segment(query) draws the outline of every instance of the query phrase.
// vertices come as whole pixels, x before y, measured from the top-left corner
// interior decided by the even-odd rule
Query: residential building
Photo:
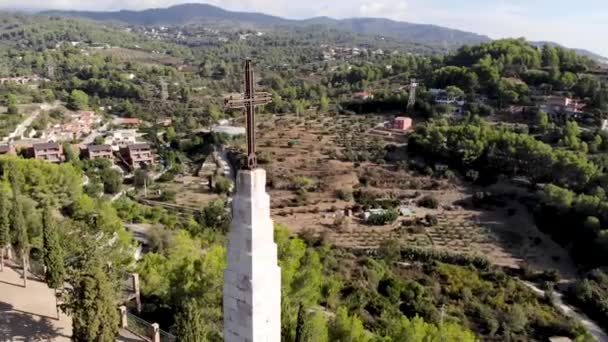
[[[370,209],[366,211],[365,211],[363,216],[366,221],[372,216],[375,215],[382,215],[387,213],[388,211],[389,210],[378,208],[376,209]]]
[[[128,166],[132,168],[137,168],[143,165],[150,165],[154,163],[154,156],[151,149],[149,144],[145,143],[139,143],[137,144],[130,144],[123,148],[121,148],[120,152]]]
[[[107,136],[105,140],[105,144],[113,146],[113,150],[117,151],[121,148],[131,144],[135,144],[137,140],[138,135],[136,129],[119,129],[111,132],[110,136]]]
[[[172,122],[172,118],[168,117],[161,117],[163,118],[159,118],[156,120],[156,124],[161,126],[166,127],[171,126]]]
[[[362,100],[371,100],[375,97],[374,96],[371,92],[365,91],[361,91],[363,92],[358,92],[353,94],[353,96],[355,99]]]
[[[129,126],[133,127],[134,126],[138,126],[142,124],[142,120],[138,118],[115,118],[112,122],[116,125],[125,126]]]
[[[0,146],[0,155],[11,154],[15,154],[15,146],[12,144],[3,144],[1,145]]]
[[[50,142],[65,142],[75,140],[75,136],[74,132],[68,131],[64,131],[58,128],[53,128],[48,130],[41,136],[41,137]]]
[[[30,76],[26,76],[10,77],[0,78],[0,84],[3,84],[11,82],[24,85],[25,84],[43,81],[48,81],[48,79],[40,77],[41,76],[35,75],[28,75]]]
[[[51,162],[59,163],[64,161],[65,159],[63,148],[61,144],[53,142],[48,143],[34,144],[30,150],[30,156],[36,159],[45,160]]]
[[[573,116],[583,113],[583,109],[585,108],[586,104],[581,101],[567,97],[563,96],[549,96],[545,98],[543,105],[542,103],[541,108],[551,114],[562,113]]]
[[[91,133],[95,125],[99,124],[102,120],[100,116],[96,115],[95,112],[89,111],[80,111],[72,113],[66,115],[65,123],[57,125],[47,131],[42,135],[46,140],[55,142],[62,141],[69,141],[81,138]]]
[[[412,127],[413,121],[411,118],[407,117],[397,117],[391,121],[388,122],[388,128],[402,131],[406,131],[408,130]]]
[[[434,98],[436,103],[439,104],[452,105],[463,106],[466,102],[463,96],[455,96],[450,94],[444,89],[439,89],[433,88],[428,91]]]
[[[111,145],[103,144],[101,145],[91,145],[87,146],[86,150],[86,154],[87,158],[92,160],[99,159],[107,159],[111,161],[113,160],[113,150]]]

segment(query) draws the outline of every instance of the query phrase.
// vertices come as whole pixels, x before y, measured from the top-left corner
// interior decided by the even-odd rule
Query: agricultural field
[[[115,47],[104,49],[90,49],[90,53],[103,55],[104,56],[110,56],[115,58],[119,61],[125,63],[129,62],[132,63],[139,63],[145,65],[172,65],[174,66],[179,65],[183,62],[178,58],[159,53],[153,53],[145,51]]]
[[[565,251],[537,229],[530,214],[520,202],[519,193],[508,194],[505,188],[473,188],[454,175],[427,175],[400,165],[374,162],[374,153],[384,150],[386,143],[373,133],[373,125],[383,121],[384,117],[364,116],[317,115],[305,119],[293,116],[263,117],[258,132],[259,160],[268,173],[268,191],[271,197],[272,214],[274,219],[296,231],[326,236],[337,246],[363,249],[376,248],[388,241],[398,241],[403,246],[419,247],[488,256],[494,264],[516,268],[524,264],[536,270],[557,269],[565,276],[574,275],[574,267]],[[358,192],[382,196],[388,200],[396,201],[412,213],[399,216],[395,222],[380,226],[370,226],[363,218],[363,210],[351,194]],[[500,204],[478,208],[473,201],[473,194],[482,191],[498,194],[503,198]],[[419,200],[430,196],[437,200],[436,208],[429,208],[418,205]],[[436,217],[436,223],[428,224],[426,217]],[[352,150],[364,155],[352,155]]]

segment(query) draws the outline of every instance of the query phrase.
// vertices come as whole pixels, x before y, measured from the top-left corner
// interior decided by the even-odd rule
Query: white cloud
[[[368,2],[362,3],[359,7],[359,16],[368,17],[384,17],[397,20],[404,20],[407,16],[407,8],[408,10],[407,2],[403,1],[389,0],[391,1],[380,1]]]

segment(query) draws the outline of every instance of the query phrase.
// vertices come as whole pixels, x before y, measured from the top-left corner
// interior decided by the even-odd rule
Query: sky
[[[36,10],[41,9],[97,10],[143,9],[165,7],[181,3],[203,2],[219,6],[229,10],[261,12],[284,17],[298,19],[319,16],[328,16],[336,18],[359,17],[383,17],[401,21],[438,25],[483,34],[495,39],[509,37],[525,37],[530,40],[539,41],[553,41],[572,48],[584,48],[608,57],[608,0],[407,0],[311,0],[303,1],[281,0],[77,0],[0,0],[0,8]]]

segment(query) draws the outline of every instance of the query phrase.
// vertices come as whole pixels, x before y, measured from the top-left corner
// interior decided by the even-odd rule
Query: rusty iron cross
[[[250,59],[246,59],[245,64],[245,89],[243,94],[231,95],[224,98],[224,105],[229,108],[244,108],[246,116],[247,128],[246,127],[247,137],[247,163],[244,168],[251,171],[257,167],[257,161],[255,145],[255,107],[261,105],[267,104],[271,102],[271,94],[266,92],[255,92],[254,85],[254,75]]]

